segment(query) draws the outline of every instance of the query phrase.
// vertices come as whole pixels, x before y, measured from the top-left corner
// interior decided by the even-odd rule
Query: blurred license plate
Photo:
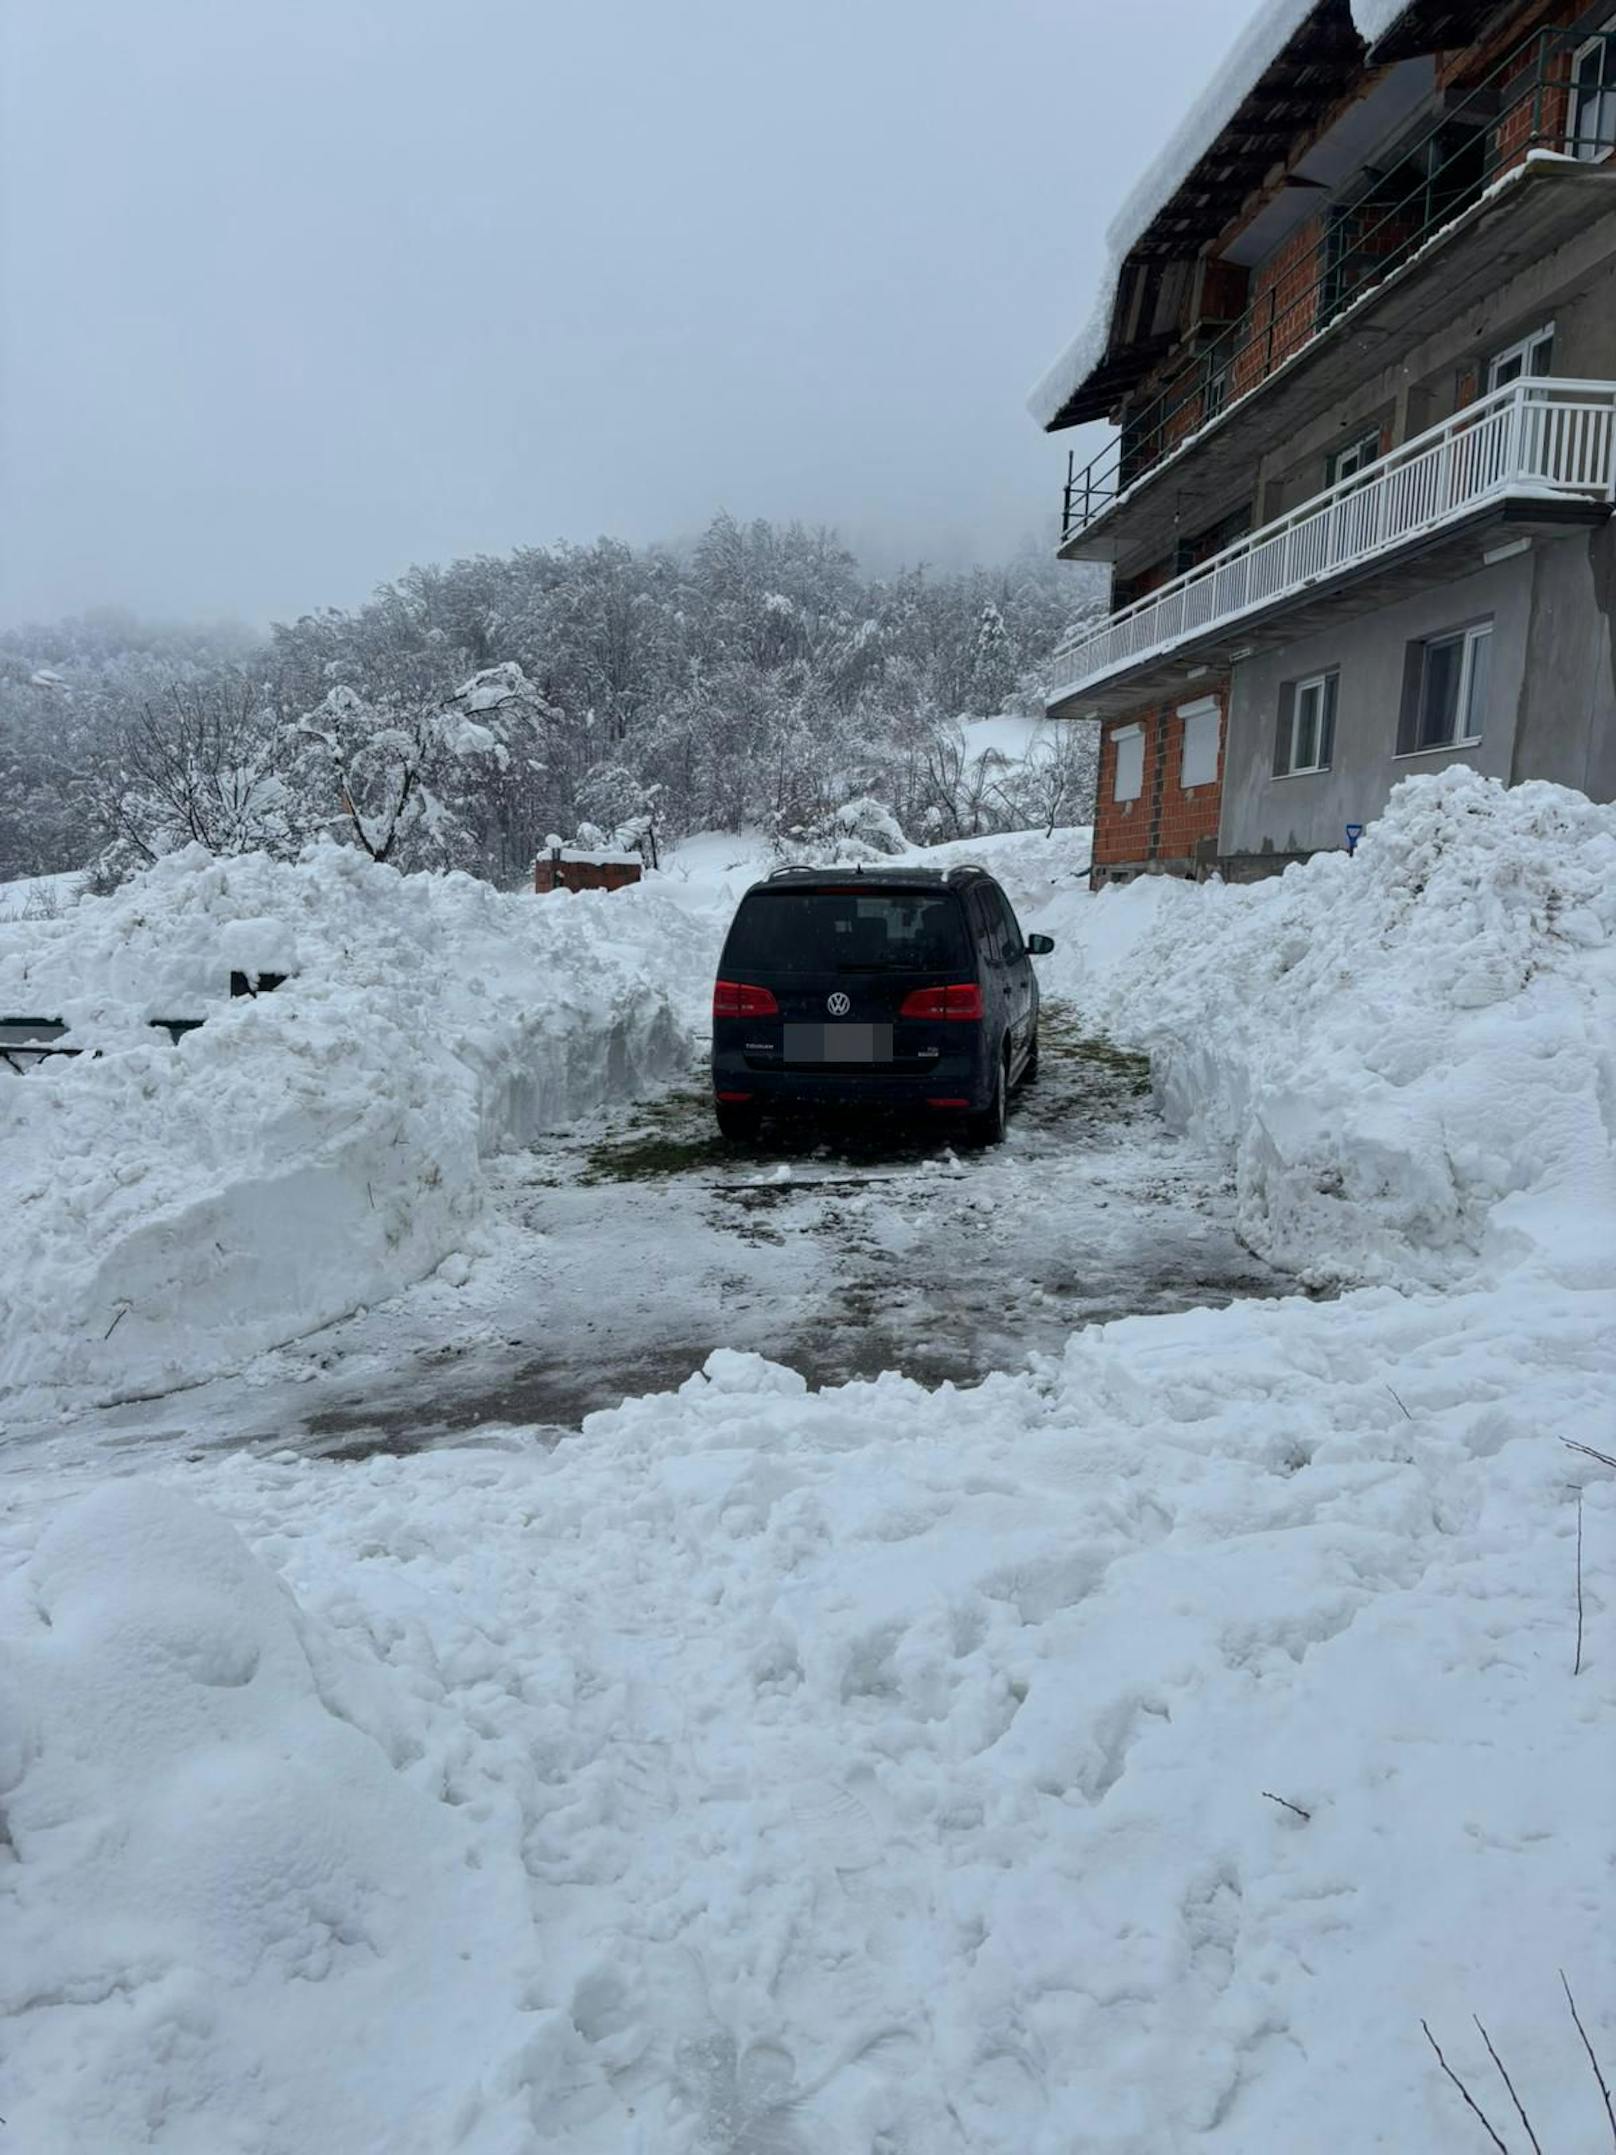
[[[888,1061],[892,1060],[892,1028],[890,1024],[849,1023],[845,1024],[787,1024],[784,1029],[784,1053],[786,1061],[842,1063]]]

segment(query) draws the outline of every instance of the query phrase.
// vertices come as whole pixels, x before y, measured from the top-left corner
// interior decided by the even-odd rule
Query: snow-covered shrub
[[[792,862],[855,862],[894,856],[907,850],[908,842],[892,811],[881,802],[861,796],[828,810],[808,823],[775,830],[772,848],[780,860]]]

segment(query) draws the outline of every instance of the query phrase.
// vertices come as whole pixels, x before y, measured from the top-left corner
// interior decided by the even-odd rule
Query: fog
[[[409,563],[608,532],[636,542],[693,531],[714,511],[830,522],[876,560],[988,560],[1052,529],[1068,440],[1042,437],[1023,406],[1027,390],[1088,310],[1109,215],[1239,28],[1249,0],[820,0],[810,9],[746,0],[155,0],[13,0],[0,31],[0,456],[0,616],[9,623],[107,603],[161,616],[234,616],[256,623],[358,598]]]

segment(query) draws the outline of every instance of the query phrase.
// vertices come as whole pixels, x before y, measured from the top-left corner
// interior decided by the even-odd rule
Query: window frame
[[[1498,380],[1498,369],[1517,356],[1521,363],[1518,373],[1508,378],[1512,381],[1531,376],[1534,372],[1531,362],[1533,350],[1546,342],[1552,347],[1556,332],[1556,323],[1552,319],[1490,355],[1485,365],[1484,394],[1509,384]],[[1552,349],[1549,362],[1552,369]]]
[[[1271,773],[1275,779],[1326,774],[1333,766],[1336,709],[1338,704],[1340,668],[1321,668],[1289,685],[1289,711],[1284,719],[1286,747],[1286,766]],[[1314,761],[1303,766],[1295,761],[1299,726],[1304,697],[1315,688],[1320,692],[1319,718]]]
[[[1365,466],[1378,460],[1382,454],[1381,443],[1381,429],[1377,426],[1341,448],[1329,454],[1326,460],[1326,490],[1331,489],[1358,476]],[[1366,448],[1371,452],[1345,471],[1341,468],[1349,458],[1357,457]]]
[[[1616,153],[1616,133],[1610,142],[1600,146],[1597,137],[1588,149],[1577,148],[1580,132],[1580,103],[1588,96],[1598,99],[1610,98],[1616,105],[1616,83],[1600,83],[1590,91],[1578,87],[1578,71],[1583,61],[1596,50],[1609,47],[1616,38],[1615,14],[1574,51],[1571,59],[1566,118],[1565,153],[1582,162],[1602,163]]]
[[[1134,722],[1114,730],[1109,736],[1114,748],[1112,803],[1117,806],[1128,805],[1144,796],[1144,727],[1142,723]],[[1133,792],[1124,795],[1119,789],[1122,773],[1122,749],[1125,742],[1130,744],[1136,740],[1139,745],[1139,761],[1138,784]]]
[[[1214,786],[1218,783],[1223,743],[1223,715],[1221,701],[1213,695],[1178,706],[1176,713],[1181,725],[1179,785],[1181,792],[1191,792],[1205,786]],[[1213,722],[1213,742],[1212,767],[1209,777],[1192,779],[1188,776],[1188,758],[1191,722],[1210,718]]]
[[[1418,641],[1419,663],[1415,684],[1412,718],[1413,745],[1397,751],[1394,761],[1447,753],[1480,745],[1485,737],[1486,711],[1481,712],[1479,726],[1473,709],[1476,648],[1487,643],[1487,687],[1491,685],[1491,640],[1496,623],[1492,616]],[[1431,651],[1457,644],[1462,647],[1459,678],[1455,696],[1453,736],[1445,740],[1420,742],[1425,720],[1425,699]],[[1474,730],[1460,731],[1461,722]]]

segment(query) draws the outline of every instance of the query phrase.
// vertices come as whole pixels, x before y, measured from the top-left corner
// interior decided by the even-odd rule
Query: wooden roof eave
[[[1338,104],[1365,72],[1365,48],[1351,20],[1348,0],[1323,0],[1247,94],[1233,116],[1129,250],[1118,270],[1118,290],[1130,265],[1190,259],[1233,222],[1254,191],[1289,154],[1297,138]],[[1146,344],[1112,347],[1045,426],[1050,433],[1107,416],[1121,398],[1156,364],[1172,340],[1154,337]]]

